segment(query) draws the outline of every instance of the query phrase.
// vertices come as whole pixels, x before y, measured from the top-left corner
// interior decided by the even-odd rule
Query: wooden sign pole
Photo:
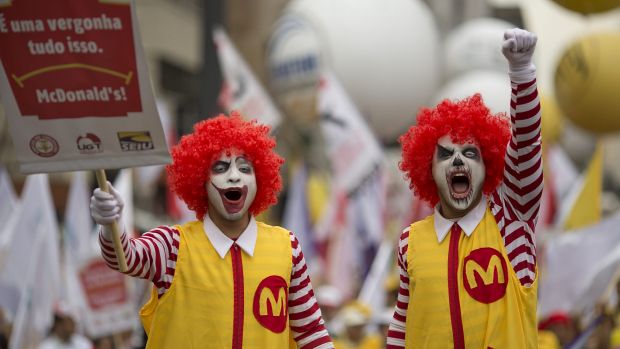
[[[122,272],[126,272],[128,269],[126,259],[123,251],[118,224],[115,222],[109,225],[112,232],[112,239],[118,263],[119,269]],[[95,173],[99,187],[102,191],[110,193],[105,172],[103,169],[97,169]]]

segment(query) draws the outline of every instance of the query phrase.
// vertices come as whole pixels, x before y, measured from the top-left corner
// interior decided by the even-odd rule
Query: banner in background
[[[216,28],[213,33],[213,37],[216,47],[223,78],[223,84],[219,98],[219,102],[222,108],[227,111],[238,110],[245,117],[249,119],[256,119],[260,122],[275,128],[280,124],[282,117],[279,111],[273,102],[240,54],[237,51],[230,39],[222,28]]]
[[[93,0],[76,1],[64,0],[45,2],[30,0],[13,1],[0,0],[0,95],[8,120],[21,172],[27,173],[131,167],[169,162],[169,155],[151,89],[138,29],[134,5],[128,0],[103,1]]]
[[[333,181],[330,189],[332,196],[328,202],[324,215],[315,226],[315,237],[318,242],[325,245],[325,273],[328,284],[338,285],[346,299],[352,297],[368,272],[384,233],[384,212],[386,197],[384,159],[384,153],[361,114],[337,79],[333,74],[325,74],[321,76],[318,98],[318,107],[321,114],[321,129],[326,143],[327,155],[332,166],[332,175]]]
[[[333,74],[326,73],[321,78],[318,100],[318,107],[321,114],[321,127],[327,148],[327,154],[333,168],[334,187],[349,193],[355,190],[383,164],[383,153],[378,142],[359,111],[353,103],[340,83]]]

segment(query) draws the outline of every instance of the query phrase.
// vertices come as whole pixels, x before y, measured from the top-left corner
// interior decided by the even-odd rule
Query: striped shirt
[[[128,238],[126,234],[122,233],[121,240],[128,267],[127,275],[146,279],[152,281],[160,297],[170,288],[175,272],[180,240],[180,232],[173,227],[161,226],[144,233],[140,238]],[[294,234],[289,232],[292,251],[292,267],[288,298],[289,325],[294,338],[299,348],[317,348],[324,349],[333,348],[333,345],[325,327],[318,304],[315,298],[304,256],[299,243]],[[108,240],[100,233],[99,240],[103,257],[109,267],[118,270],[118,265],[112,242]]]
[[[536,257],[534,234],[543,187],[541,140],[541,111],[535,79],[525,83],[512,82],[510,111],[512,130],[505,158],[505,165],[502,184],[488,197],[489,207],[498,225],[511,265],[522,285],[530,286],[535,279]],[[406,316],[409,302],[409,276],[407,272],[407,259],[409,227],[401,233],[398,246],[397,259],[400,275],[400,287],[393,318],[388,331],[387,348],[404,348]]]

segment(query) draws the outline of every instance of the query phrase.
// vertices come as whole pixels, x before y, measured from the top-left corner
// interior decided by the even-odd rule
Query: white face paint
[[[217,159],[211,167],[210,172],[210,181],[206,184],[210,206],[215,209],[215,212],[209,212],[210,215],[217,214],[222,218],[229,221],[236,221],[245,217],[248,210],[256,195],[257,189],[255,173],[252,164],[242,155],[237,155],[233,154],[229,155],[225,153]]]
[[[438,190],[442,212],[446,218],[452,218],[459,217],[466,214],[480,199],[486,172],[480,149],[476,144],[470,143],[460,144],[454,143],[449,135],[445,135],[439,139],[433,158],[432,167],[432,174]]]

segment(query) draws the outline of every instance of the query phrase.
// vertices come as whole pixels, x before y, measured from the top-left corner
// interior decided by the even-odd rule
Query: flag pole
[[[127,272],[128,269],[120,238],[120,234],[117,222],[112,222],[114,223],[108,225],[112,232],[112,237],[114,248],[116,255],[120,272]],[[106,176],[104,169],[97,169],[95,173],[99,187],[103,191],[109,193],[109,189]]]

